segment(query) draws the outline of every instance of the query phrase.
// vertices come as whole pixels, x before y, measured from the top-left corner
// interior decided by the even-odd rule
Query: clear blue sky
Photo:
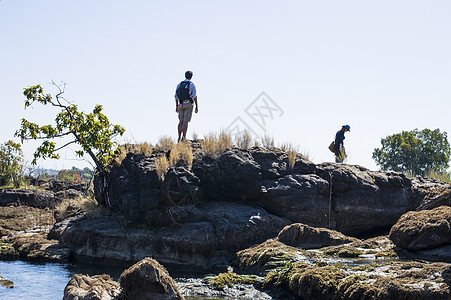
[[[188,133],[197,132],[199,136],[228,126],[239,117],[258,134],[272,134],[277,144],[291,142],[317,163],[334,160],[327,147],[342,124],[350,124],[351,132],[346,134],[345,145],[349,154],[348,163],[378,169],[371,157],[373,149],[380,146],[380,139],[403,130],[437,128],[451,135],[451,4],[449,0],[425,1],[367,1],[363,0],[347,1],[326,0],[322,1],[121,1],[1,0],[0,5],[0,72],[2,116],[0,120],[0,143],[11,139],[23,116],[34,122],[49,123],[55,113],[37,106],[28,112],[23,110],[23,87],[41,83],[50,94],[56,93],[49,81],[67,82],[65,97],[89,112],[97,103],[103,105],[112,123],[123,125],[127,131],[122,141],[155,143],[162,134],[176,138],[177,117],[173,97],[175,87],[188,68],[193,71],[199,99],[199,113],[193,116]],[[262,129],[245,111],[263,91],[281,108]],[[68,168],[79,163],[69,160],[39,162],[41,166],[52,168]],[[31,161],[36,143],[25,143],[26,160]],[[71,151],[63,151],[62,157],[71,158]]]

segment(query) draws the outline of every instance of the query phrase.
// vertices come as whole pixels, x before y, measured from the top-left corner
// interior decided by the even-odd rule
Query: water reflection
[[[15,288],[0,288],[0,300],[17,300],[17,299],[30,300],[36,299],[43,300],[49,300],[62,299],[65,286],[73,275],[77,273],[82,274],[86,274],[91,276],[101,274],[109,274],[114,280],[118,280],[121,273],[126,268],[122,267],[82,264],[42,263],[34,263],[19,261],[0,261],[0,274],[5,278],[14,282]],[[207,274],[197,270],[182,270],[171,265],[168,269],[169,273],[178,281],[177,278],[183,281],[183,278],[201,277]],[[213,297],[187,296],[186,300],[224,300],[224,297]]]

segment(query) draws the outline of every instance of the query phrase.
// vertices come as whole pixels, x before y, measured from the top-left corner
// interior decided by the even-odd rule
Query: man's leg
[[[192,115],[193,107],[192,103],[191,105],[187,106],[185,111],[184,113],[182,129],[182,139],[185,140],[186,140],[186,136],[188,127],[188,123],[190,122]]]
[[[182,139],[185,140],[186,140],[186,135],[188,127],[188,125],[189,121],[183,121],[182,130],[183,136],[182,134]]]
[[[181,120],[180,119],[178,126],[178,142],[180,142],[181,137],[183,130],[183,123],[185,123]]]

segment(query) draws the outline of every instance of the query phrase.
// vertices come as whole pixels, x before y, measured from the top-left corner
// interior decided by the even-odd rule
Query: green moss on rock
[[[15,250],[12,244],[7,242],[0,242],[0,259],[3,260],[14,260],[18,258],[19,257],[19,253]]]
[[[253,284],[256,282],[257,278],[256,276],[248,275],[236,275],[238,274],[227,272],[229,273],[221,273],[214,277],[210,279],[209,278],[209,283],[219,290],[223,290],[225,286],[232,287],[237,284]]]

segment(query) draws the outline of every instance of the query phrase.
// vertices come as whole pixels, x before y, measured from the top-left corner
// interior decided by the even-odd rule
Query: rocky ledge
[[[451,299],[451,264],[442,263],[406,262],[392,259],[398,255],[393,251],[394,246],[385,236],[363,241],[353,242],[349,244],[322,248],[311,251],[304,250],[286,245],[275,239],[270,240],[251,248],[243,250],[237,253],[236,265],[241,270],[247,273],[252,273],[263,277],[259,288],[266,289],[274,289],[277,293],[277,299],[385,299]]]

